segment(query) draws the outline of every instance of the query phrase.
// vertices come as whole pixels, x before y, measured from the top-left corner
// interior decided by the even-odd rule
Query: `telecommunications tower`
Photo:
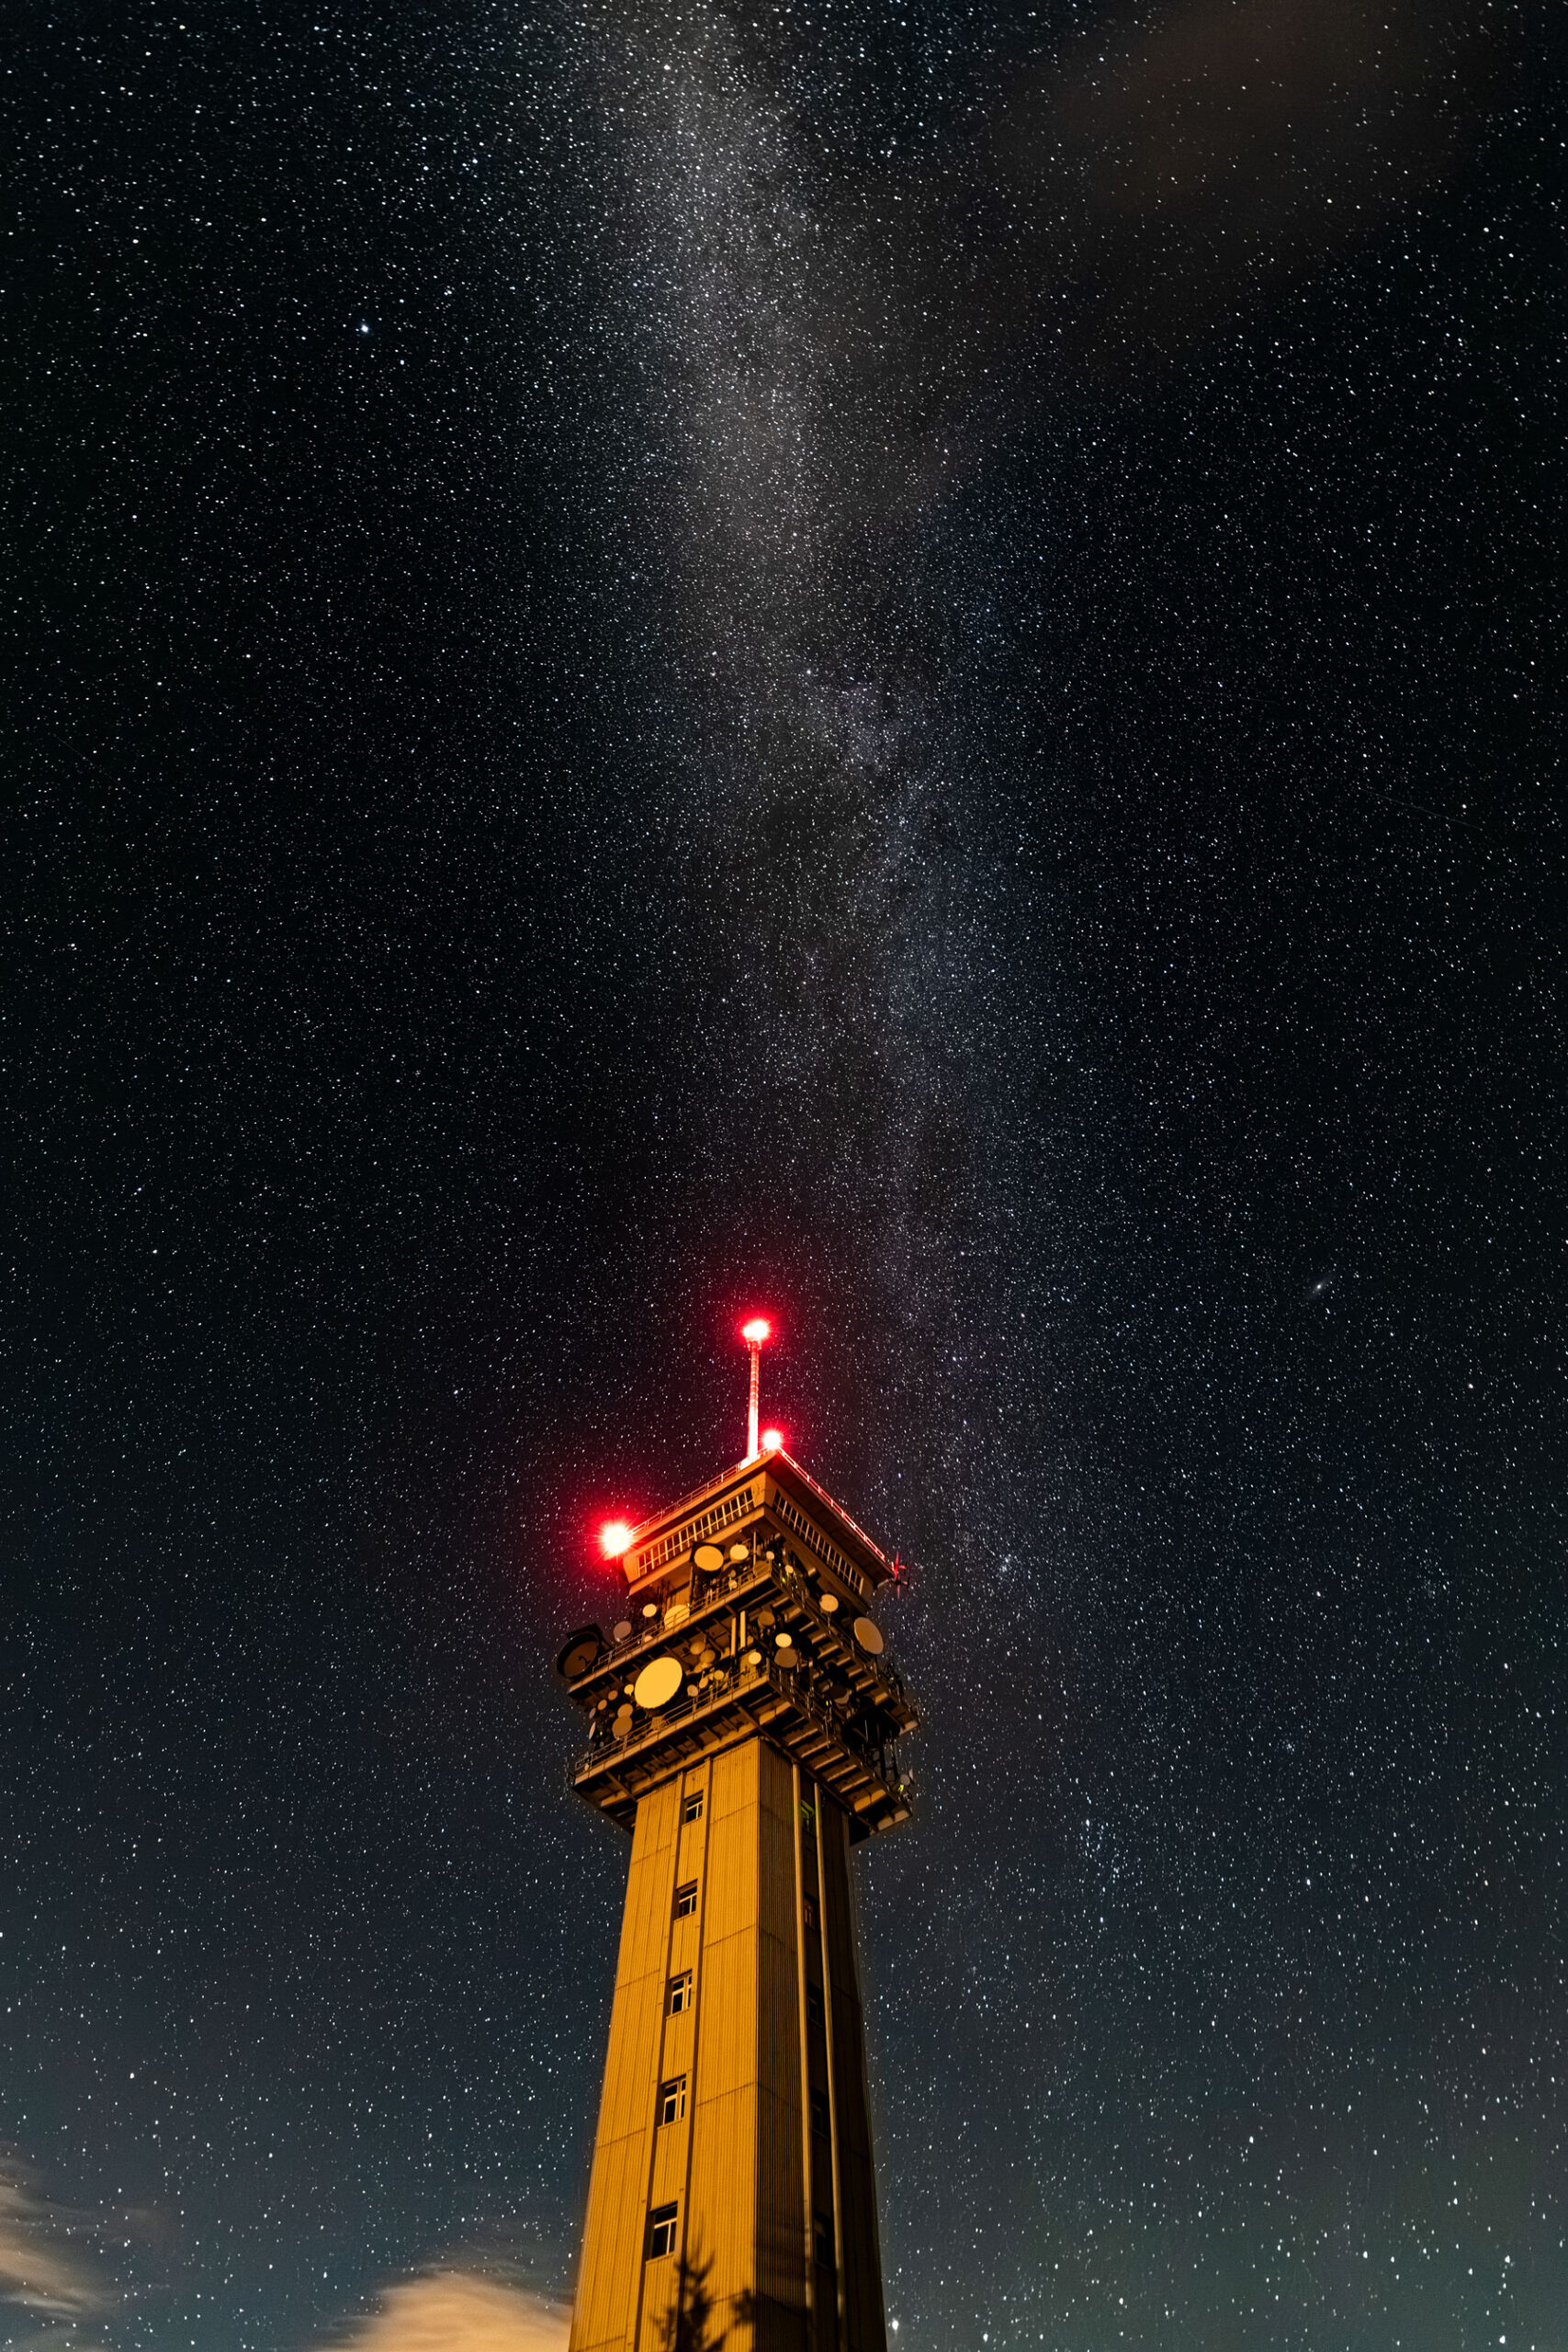
[[[576,1792],[633,1833],[633,1843],[571,2337],[577,2352],[886,2352],[850,1846],[908,1819],[912,1793],[894,1750],[918,1719],[870,1611],[895,1565],[757,1420],[758,1358],[769,1328],[760,1317],[745,1326],[750,1376],[747,1457],[639,1526],[607,1526],[601,1538],[626,1577],[625,1611],[611,1632],[586,1626],[561,1648],[557,1670],[588,1721],[589,1746],[570,1769]]]

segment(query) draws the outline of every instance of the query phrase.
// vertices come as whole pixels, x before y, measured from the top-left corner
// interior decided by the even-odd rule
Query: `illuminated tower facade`
[[[633,1844],[572,2331],[571,2352],[886,2352],[850,1848],[908,1819],[911,1792],[894,1749],[918,1720],[870,1611],[892,1568],[881,1550],[784,1450],[765,1447],[625,1536],[626,1606],[614,1629],[584,1628],[562,1648],[557,1669],[587,1720],[589,1744],[570,1770],[576,1792],[631,1832]]]

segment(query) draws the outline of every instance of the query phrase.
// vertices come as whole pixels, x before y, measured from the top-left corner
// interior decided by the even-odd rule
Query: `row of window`
[[[678,1886],[674,1893],[673,1916],[680,1918],[694,1915],[697,1909],[698,1882],[693,1881]],[[816,1896],[807,1893],[803,1897],[803,1921],[807,1929],[818,1929],[819,1923],[819,1915]]]
[[[649,2215],[645,2257],[649,2260],[671,2255],[675,2252],[678,2234],[679,2206],[677,2200],[652,2210]],[[813,2246],[816,2263],[823,2267],[831,2268],[835,2266],[834,2231],[830,2216],[818,2210],[813,2215]]]
[[[657,2120],[660,2127],[671,2125],[684,2119],[687,2109],[687,2076],[682,2075],[666,2080],[660,2085],[657,2107]],[[830,2138],[830,2110],[828,2094],[825,2090],[812,2088],[809,2093],[809,2109],[813,2132],[826,2138]]]
[[[667,2014],[673,2016],[690,2011],[694,2003],[693,1971],[686,1970],[668,1979],[667,1996]],[[825,2024],[823,1994],[819,1985],[808,1979],[806,1988],[807,2014],[812,2023]]]

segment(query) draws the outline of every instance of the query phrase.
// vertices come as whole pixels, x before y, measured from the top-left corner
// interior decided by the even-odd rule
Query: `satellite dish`
[[[771,1626],[775,1621],[775,1613],[771,1607],[763,1607],[755,1611],[755,1621],[759,1625]]]
[[[785,1632],[775,1635],[775,1646],[778,1650],[786,1652],[792,1650],[794,1646],[792,1636]]]
[[[570,1637],[558,1657],[555,1668],[558,1676],[569,1684],[574,1682],[589,1672],[603,1654],[604,1646],[603,1635],[597,1624],[581,1628]]]
[[[750,1547],[746,1543],[738,1541],[730,1545],[728,1556],[732,1563],[740,1563],[750,1558]]]
[[[633,1630],[630,1621],[620,1621],[613,1627],[613,1638],[618,1644],[629,1639]]]
[[[823,1611],[830,1616],[838,1611],[840,1606],[840,1602],[837,1595],[831,1592],[822,1594],[820,1605]]]
[[[698,1685],[694,1682],[688,1682],[685,1687],[685,1694],[688,1699],[695,1699],[698,1694]]]
[[[614,1730],[619,1736],[624,1736],[629,1728],[633,1720],[633,1712],[629,1703],[621,1705],[614,1719]]]
[[[683,1669],[676,1658],[666,1656],[655,1659],[646,1666],[637,1679],[634,1693],[637,1703],[647,1711],[653,1712],[667,1705],[677,1696],[683,1679]]]
[[[698,1544],[694,1555],[694,1565],[705,1573],[711,1573],[722,1568],[724,1565],[724,1555],[720,1547],[710,1543]]]
[[[753,1647],[745,1653],[744,1662],[749,1667],[754,1668],[761,1665],[761,1653]]]
[[[642,1615],[645,1620],[650,1620],[655,1618],[660,1614],[657,1603],[650,1601],[643,1605]]]
[[[863,1652],[872,1657],[881,1656],[885,1648],[884,1638],[880,1630],[871,1619],[863,1616],[854,1620],[853,1632],[855,1640]]]

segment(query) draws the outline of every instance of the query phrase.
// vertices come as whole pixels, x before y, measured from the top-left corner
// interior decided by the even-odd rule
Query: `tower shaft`
[[[640,1801],[634,1841],[572,2335],[573,2352],[655,2352],[655,2347],[744,2345],[763,2352],[885,2352],[862,2011],[843,1813],[759,1736],[697,1765]],[[652,2218],[671,2211],[674,2228],[667,2258],[649,2252]],[[695,1907],[679,1912],[678,1891],[695,1888]],[[691,2005],[671,2007],[685,1984]]]
[[[631,1612],[611,1637],[586,1627],[565,1645],[558,1668],[590,1722],[592,1743],[570,1772],[577,1792],[634,1833],[571,2341],[577,2352],[886,2352],[850,1846],[908,1817],[910,1792],[891,1751],[917,1718],[865,1608],[887,1563],[867,1536],[786,1455],[748,1460],[637,1532],[626,1563]]]

